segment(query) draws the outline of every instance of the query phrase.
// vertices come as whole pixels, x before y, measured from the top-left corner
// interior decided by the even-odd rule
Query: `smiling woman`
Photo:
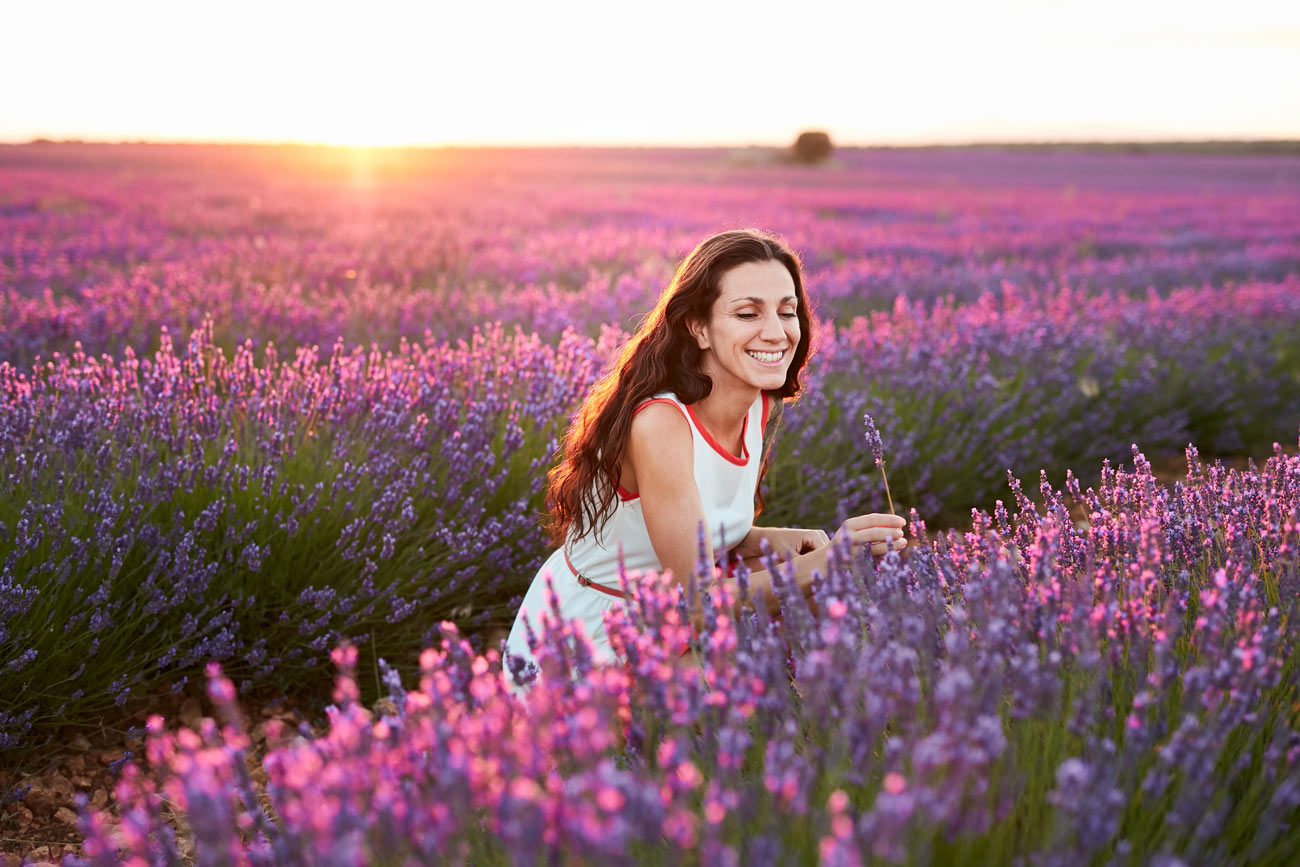
[[[735,583],[716,565],[742,559],[757,566],[764,542],[793,559],[798,587],[810,597],[814,570],[825,572],[831,539],[820,529],[754,527],[754,518],[762,509],[761,484],[767,465],[763,442],[774,402],[796,400],[811,343],[812,321],[798,257],[774,235],[748,229],[723,232],[703,241],[687,256],[643,323],[589,393],[566,436],[561,464],[551,472],[548,503],[553,537],[559,545],[529,586],[507,641],[505,675],[509,687],[521,691],[533,681],[533,618],[548,609],[547,580],[552,583],[561,618],[581,620],[596,662],[610,662],[617,656],[604,627],[604,613],[625,598],[618,578],[621,566],[637,581],[652,573],[676,575],[682,584],[698,563],[719,583]],[[876,554],[904,547],[902,518],[872,513],[847,520],[839,531],[852,547],[867,545]],[[752,571],[747,581],[754,600],[775,615],[781,610],[768,571]],[[696,598],[690,611],[693,628],[700,629],[704,614]],[[542,677],[562,676],[562,671],[542,671]]]

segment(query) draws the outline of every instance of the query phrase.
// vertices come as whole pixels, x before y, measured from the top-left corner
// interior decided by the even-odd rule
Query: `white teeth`
[[[777,363],[783,356],[784,352],[760,352],[751,350],[746,353],[763,363]]]

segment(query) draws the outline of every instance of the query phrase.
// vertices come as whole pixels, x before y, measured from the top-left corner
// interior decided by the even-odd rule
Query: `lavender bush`
[[[179,349],[165,332],[153,358],[62,355],[22,372],[0,362],[0,695],[0,747],[36,747],[60,724],[94,719],[105,707],[170,682],[176,690],[207,660],[218,659],[242,685],[291,686],[326,666],[326,651],[344,637],[361,647],[372,669],[376,655],[406,659],[437,639],[436,623],[450,619],[479,644],[488,626],[507,626],[547,546],[538,528],[544,478],[564,424],[623,334],[609,329],[598,341],[569,332],[555,345],[490,327],[463,344],[401,342],[394,353],[336,343],[328,355],[309,346],[282,358],[275,346],[223,353],[208,322]],[[769,483],[767,523],[834,526],[847,512],[885,509],[883,483],[861,441],[861,414],[870,410],[890,444],[895,493],[935,523],[952,526],[1000,493],[994,479],[1009,467],[1067,467],[1123,457],[1123,436],[1138,429],[1160,450],[1199,436],[1222,451],[1255,446],[1280,423],[1300,426],[1300,296],[1290,282],[1137,299],[1055,293],[923,313],[908,305],[837,330],[826,325],[808,396],[785,414]]]
[[[153,359],[60,357],[23,375],[0,364],[0,466],[4,467],[0,505],[0,643],[6,663],[0,671],[0,747],[18,746],[24,733],[86,718],[140,690],[171,680],[177,690],[206,659],[223,659],[232,675],[284,685],[326,662],[327,650],[344,634],[390,654],[433,641],[431,625],[448,618],[479,628],[508,617],[502,605],[534,567],[539,547],[535,511],[560,426],[592,377],[598,343],[573,338],[556,347],[491,328],[460,346],[402,344],[396,353],[336,346],[326,358],[307,347],[282,361],[270,346],[259,363],[248,347],[227,358],[212,345],[210,327],[196,331],[183,351],[174,351],[167,334]]]
[[[1124,298],[1110,293],[1034,292],[1007,286],[999,299],[989,294],[968,305],[941,304],[927,311],[900,298],[892,311],[854,319],[827,337],[811,370],[809,395],[786,414],[771,477],[771,521],[796,523],[810,515],[846,515],[886,509],[884,485],[870,451],[860,449],[862,416],[869,413],[890,447],[890,479],[898,500],[943,527],[962,522],[971,506],[988,506],[999,493],[1005,470],[1048,469],[1060,484],[1065,470],[1124,458],[1129,442],[1141,440],[1152,454],[1175,455],[1190,442],[1198,442],[1215,454],[1264,456],[1278,432],[1300,426],[1300,281],[1290,278],[1279,284],[1251,284],[1224,290],[1178,290],[1165,297]]]
[[[1289,864],[1300,845],[1300,668],[1296,655],[1300,547],[1300,459],[1277,449],[1264,466],[1241,472],[1203,464],[1190,446],[1186,479],[1167,490],[1134,446],[1132,471],[1104,467],[1099,487],[1083,490],[1072,475],[1060,492],[1041,479],[1041,510],[1012,477],[1015,511],[974,512],[970,531],[949,531],[875,564],[839,553],[814,593],[817,618],[774,559],[782,617],[729,617],[731,594],[706,592],[707,627],[697,637],[683,624],[688,589],[643,576],[623,576],[634,601],[607,614],[606,626],[629,664],[596,666],[578,625],[542,611],[533,644],[543,672],[523,701],[506,691],[495,650],[479,656],[448,624],[438,648],[424,651],[415,689],[386,674],[395,710],[377,715],[359,704],[350,647],[334,652],[341,669],[326,735],[275,732],[276,745],[259,761],[266,780],[264,796],[251,779],[249,745],[230,680],[210,666],[209,693],[224,719],[173,735],[153,717],[146,764],[129,766],[117,790],[124,809],[119,825],[83,805],[84,864],[178,863],[182,847],[203,861],[252,864],[389,863],[987,864],[1068,865],[1139,863]],[[186,820],[180,840],[165,818],[164,803]],[[694,650],[685,665],[672,665],[684,643]],[[1076,525],[1071,505],[1089,516]]]

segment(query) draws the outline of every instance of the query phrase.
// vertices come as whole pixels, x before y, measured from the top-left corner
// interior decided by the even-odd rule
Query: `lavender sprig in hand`
[[[864,414],[865,434],[866,441],[873,455],[876,464],[880,469],[885,488],[891,514],[895,514],[884,465],[883,450],[883,443],[878,430],[870,414]]]

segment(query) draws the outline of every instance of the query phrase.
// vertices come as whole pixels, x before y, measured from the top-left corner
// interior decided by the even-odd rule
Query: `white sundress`
[[[604,611],[625,603],[618,580],[619,546],[630,577],[663,570],[649,539],[638,495],[627,492],[620,485],[615,512],[600,532],[569,540],[543,563],[526,593],[507,640],[506,653],[536,663],[528,645],[524,619],[526,615],[536,636],[541,634],[541,613],[546,610],[545,577],[551,574],[562,618],[580,620],[598,664],[617,660],[603,622]],[[749,409],[742,433],[742,455],[732,455],[700,425],[691,407],[681,402],[674,393],[664,392],[638,405],[637,412],[654,402],[667,402],[677,407],[688,421],[693,441],[694,477],[700,493],[713,550],[721,556],[724,542],[732,548],[748,534],[754,521],[754,499],[762,457],[762,439],[769,415],[769,397],[764,391]],[[527,688],[514,685],[507,660],[503,660],[502,674],[511,690],[522,696]]]

